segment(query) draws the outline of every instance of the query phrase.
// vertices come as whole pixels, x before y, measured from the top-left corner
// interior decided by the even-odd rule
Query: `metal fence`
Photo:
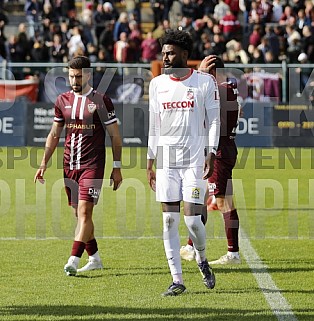
[[[295,99],[297,101],[301,98],[308,100],[312,99],[314,87],[314,74],[313,72],[314,64],[288,64],[284,61],[279,64],[226,64],[225,67],[230,75],[236,77],[239,86],[245,88],[243,98],[247,98],[259,101],[279,101],[285,103]],[[62,77],[67,78],[66,71],[67,63],[50,63],[46,62],[40,63],[26,62],[20,63],[14,62],[8,62],[4,60],[0,63],[0,79],[5,80],[23,79],[27,75],[40,75],[44,77],[48,74],[58,74]],[[113,74],[125,77],[132,75],[136,78],[143,80],[144,88],[144,96],[147,97],[149,80],[152,78],[151,68],[151,64],[147,63],[92,63],[93,70],[99,74],[113,75]]]

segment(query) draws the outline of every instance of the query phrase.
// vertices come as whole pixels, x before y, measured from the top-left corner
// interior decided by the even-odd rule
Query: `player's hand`
[[[208,73],[215,67],[215,63],[217,56],[213,55],[208,55],[210,56],[207,56],[202,60],[198,69],[200,71]]]
[[[110,176],[110,186],[114,185],[113,186],[113,189],[114,191],[117,190],[120,186],[122,182],[122,177],[120,168],[114,168]]]
[[[46,183],[45,182],[45,179],[42,177],[44,177],[44,173],[46,170],[46,166],[42,165],[37,171],[34,178],[34,182],[35,184],[37,180],[42,184]]]
[[[204,180],[208,179],[212,174],[214,169],[214,165],[215,155],[216,154],[210,153],[206,156],[204,167],[204,171],[203,178]]]
[[[151,169],[147,169],[147,179],[150,186],[153,191],[156,192],[156,176],[155,172]]]

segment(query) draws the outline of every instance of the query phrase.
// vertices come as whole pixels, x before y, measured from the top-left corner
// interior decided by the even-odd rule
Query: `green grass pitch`
[[[0,242],[1,246],[0,275],[0,321],[34,320],[38,321],[121,320],[155,320],[276,321],[314,321],[314,261],[313,256],[314,234],[314,197],[313,150],[296,148],[284,149],[240,148],[234,176],[235,199],[241,223],[242,236],[240,241],[242,264],[235,266],[214,266],[217,282],[214,290],[207,290],[202,283],[195,262],[182,262],[185,284],[189,292],[179,297],[163,298],[159,295],[170,285],[171,279],[163,249],[161,230],[161,211],[146,181],[146,148],[125,148],[123,154],[123,183],[117,192],[113,192],[108,181],[111,169],[111,150],[107,152],[108,167],[100,201],[94,212],[95,231],[105,268],[101,271],[93,271],[74,277],[66,277],[62,269],[70,254],[75,223],[71,210],[66,203],[62,177],[62,149],[58,149],[45,176],[46,184],[33,184],[33,178],[43,152],[42,148],[12,148],[0,147]],[[227,252],[221,213],[211,212],[207,226],[207,254],[210,261]],[[181,218],[180,232],[182,245],[186,241],[187,231]],[[248,245],[252,248],[258,259],[250,254]],[[87,257],[85,253],[80,264],[84,263]]]

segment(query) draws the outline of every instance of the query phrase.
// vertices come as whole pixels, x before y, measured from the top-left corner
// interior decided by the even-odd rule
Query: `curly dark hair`
[[[84,56],[76,56],[69,61],[68,66],[71,69],[86,69],[91,67],[91,64],[89,58]]]
[[[179,47],[184,50],[188,50],[188,56],[190,57],[192,52],[193,46],[193,40],[191,36],[188,32],[181,30],[174,30],[170,29],[166,31],[164,35],[160,40],[161,47],[166,44],[171,45],[175,45]]]

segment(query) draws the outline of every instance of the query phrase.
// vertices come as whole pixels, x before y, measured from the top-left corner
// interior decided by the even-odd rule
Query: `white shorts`
[[[156,201],[161,202],[173,202],[182,201],[191,203],[204,204],[205,195],[207,186],[207,180],[202,180],[203,171],[203,167],[199,166],[200,167],[186,168],[166,168],[156,169]]]

